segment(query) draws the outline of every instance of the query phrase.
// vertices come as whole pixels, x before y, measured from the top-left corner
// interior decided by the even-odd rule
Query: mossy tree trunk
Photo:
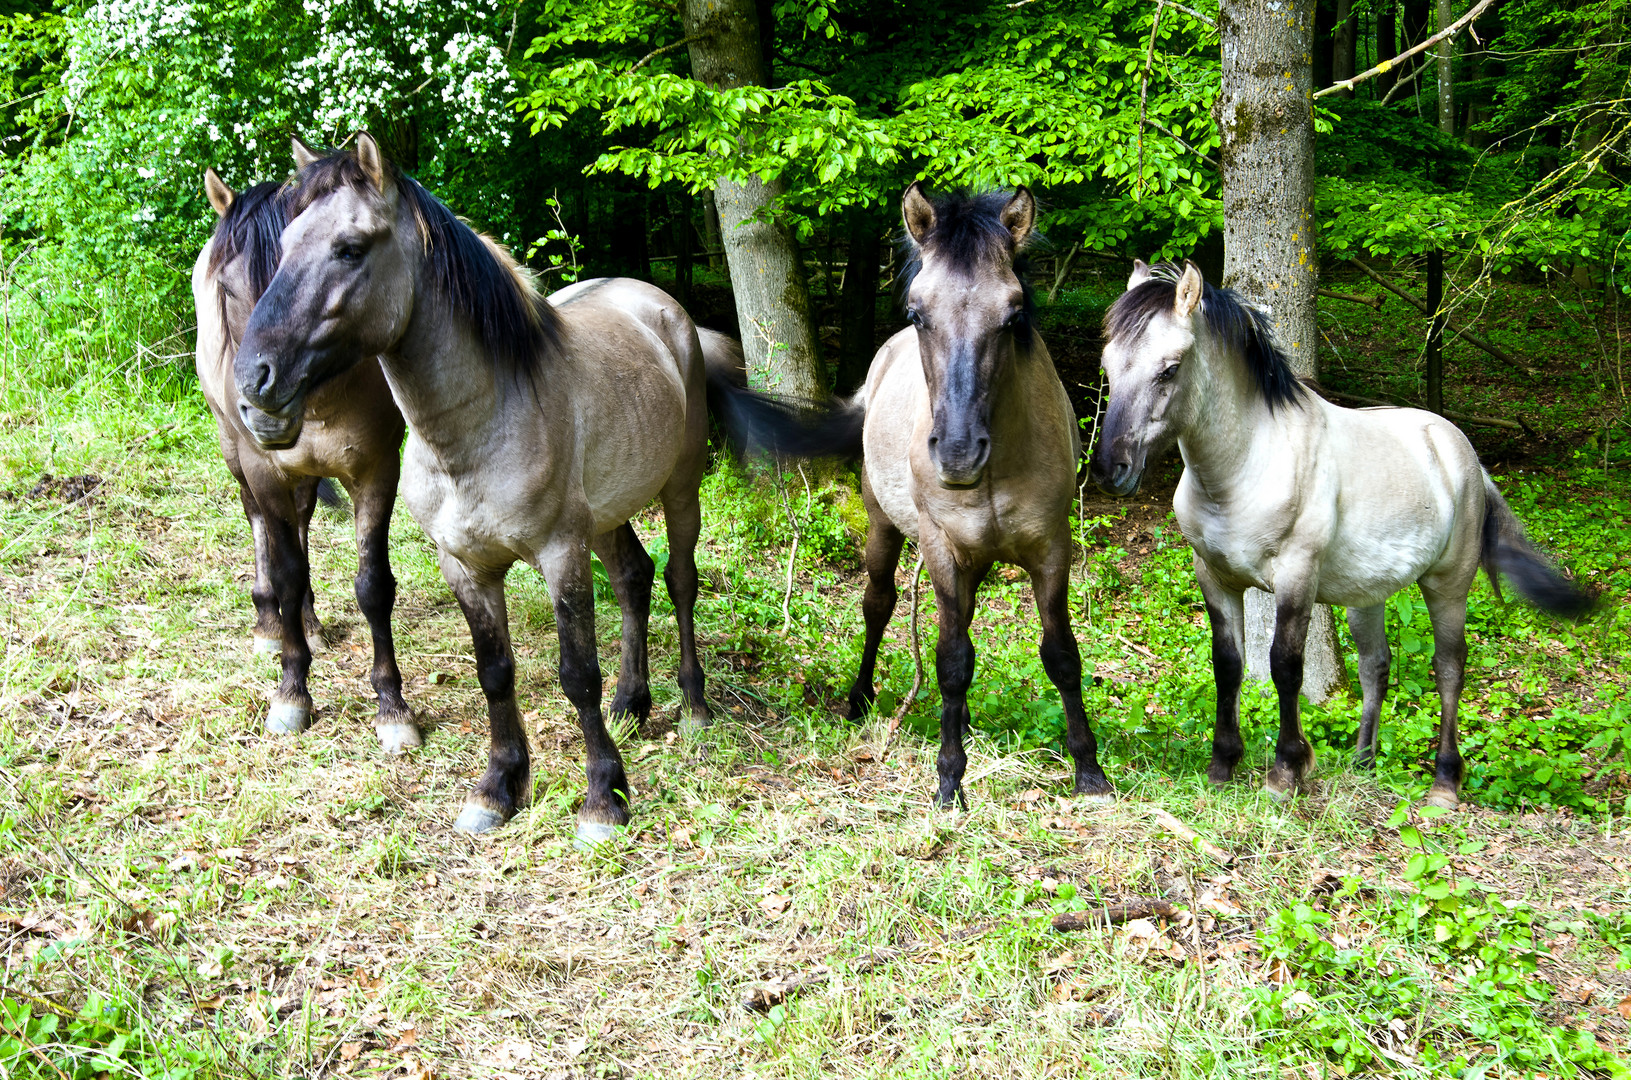
[[[809,287],[797,243],[791,228],[772,213],[783,190],[778,180],[766,185],[756,176],[743,182],[721,179],[713,191],[751,382],[779,393],[814,399],[824,394],[825,385],[811,317]],[[771,84],[758,5],[754,0],[688,0],[683,17],[694,78],[719,89]]]
[[[1318,342],[1316,296],[1318,272],[1313,219],[1314,163],[1312,88],[1315,0],[1287,0],[1271,6],[1255,0],[1223,0],[1219,20],[1222,49],[1222,83],[1215,108],[1222,141],[1225,262],[1223,284],[1269,309],[1279,339],[1299,377],[1317,375]],[[1330,608],[1316,607],[1305,648],[1303,693],[1312,701],[1321,701],[1346,677],[1338,655]],[[1250,589],[1246,597],[1248,676],[1267,681],[1275,615],[1272,596]]]

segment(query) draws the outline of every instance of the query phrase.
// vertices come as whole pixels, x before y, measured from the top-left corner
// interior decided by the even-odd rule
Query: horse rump
[[[1481,563],[1496,593],[1500,597],[1499,575],[1503,575],[1521,597],[1541,610],[1560,617],[1575,620],[1585,617],[1595,605],[1596,598],[1564,576],[1550,560],[1529,540],[1521,523],[1489,477],[1485,474],[1486,507],[1482,530]]]
[[[708,400],[710,411],[719,420],[733,449],[741,456],[764,452],[780,460],[825,458],[855,461],[861,459],[865,404],[862,394],[849,399],[829,398],[823,401],[808,401],[751,390],[728,366],[708,363]]]

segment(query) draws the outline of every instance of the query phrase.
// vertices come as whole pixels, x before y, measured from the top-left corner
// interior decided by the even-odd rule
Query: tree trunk
[[[1253,0],[1226,0],[1220,5],[1219,28],[1222,41],[1222,82],[1215,109],[1222,142],[1225,261],[1223,284],[1270,309],[1275,329],[1297,375],[1308,378],[1317,374],[1317,272],[1313,212],[1314,169],[1312,92],[1313,0],[1292,0],[1271,7]],[[1346,676],[1338,655],[1330,608],[1316,607],[1305,646],[1303,694],[1314,702],[1322,701]],[[1245,596],[1248,676],[1259,681],[1269,679],[1268,657],[1275,617],[1272,596],[1250,589]]]
[[[1397,8],[1395,0],[1383,0],[1376,8],[1375,20],[1376,30],[1376,63],[1388,60],[1400,53],[1397,29]],[[1395,85],[1399,76],[1398,68],[1391,68],[1375,77],[1375,93],[1377,101],[1385,98]]]
[[[1454,105],[1453,80],[1454,36],[1446,38],[1435,46],[1437,69],[1438,126],[1440,131],[1452,137],[1456,134],[1456,117]],[[1453,0],[1436,0],[1437,28],[1441,31],[1455,21]]]
[[[1351,0],[1336,0],[1336,22],[1332,54],[1332,82],[1336,83],[1354,77],[1356,64],[1357,20],[1351,13]],[[1338,97],[1353,97],[1353,89],[1338,91]]]
[[[1443,311],[1443,254],[1440,249],[1428,252],[1427,269],[1427,306],[1431,315],[1425,354],[1425,368],[1424,375],[1426,408],[1434,413],[1443,414],[1443,367],[1442,356],[1443,334],[1446,321]]]
[[[874,355],[874,341],[876,333],[876,300],[880,274],[879,245],[883,229],[879,215],[872,207],[852,206],[848,212],[847,262],[840,299],[841,319],[840,351],[836,387],[842,393],[852,392],[864,381]]]
[[[703,240],[710,270],[721,270],[726,268],[722,251],[722,240],[719,215],[713,194],[709,192],[703,198]]]
[[[681,191],[672,198],[672,232],[675,254],[674,296],[683,307],[690,308],[693,277],[694,234],[692,224],[694,197],[687,191]]]
[[[826,390],[811,319],[808,282],[793,231],[771,212],[784,189],[778,180],[767,184],[755,175],[742,182],[720,179],[714,191],[750,379],[754,384],[780,393],[815,400]],[[770,84],[756,0],[686,0],[684,21],[693,73],[698,80],[717,89]]]

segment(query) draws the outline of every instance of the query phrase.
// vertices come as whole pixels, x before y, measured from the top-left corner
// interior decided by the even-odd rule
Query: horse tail
[[[316,488],[316,498],[323,504],[333,509],[342,510],[349,506],[346,497],[333,480],[326,478],[321,478]]]
[[[1503,575],[1521,597],[1543,611],[1568,619],[1580,619],[1589,613],[1595,603],[1595,598],[1572,582],[1529,540],[1521,523],[1486,473],[1484,479],[1486,502],[1482,529],[1481,564],[1497,596],[1501,595],[1498,574]]]
[[[814,402],[776,396],[747,388],[741,347],[728,337],[710,331],[700,332],[707,368],[709,410],[721,423],[731,444],[740,455],[766,452],[780,459],[833,458],[858,461],[862,455],[862,435],[865,413],[864,394],[848,399],[831,398]]]

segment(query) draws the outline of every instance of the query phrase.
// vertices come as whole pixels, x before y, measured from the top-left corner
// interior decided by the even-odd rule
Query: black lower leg
[[[385,528],[379,528],[376,535],[365,536],[361,545],[358,571],[354,581],[354,591],[358,605],[369,625],[374,658],[370,679],[376,694],[379,720],[407,721],[409,711],[402,693],[402,678],[395,655],[392,617],[396,592],[396,582],[388,561],[388,536]]]
[[[859,720],[870,710],[875,699],[875,675],[876,661],[883,633],[892,616],[898,597],[895,576],[904,537],[891,526],[873,524],[869,530],[866,555],[868,582],[862,602],[865,632],[862,660],[848,694],[848,719]]]
[[[938,787],[936,797],[937,806],[948,809],[956,798],[967,809],[961,785],[968,764],[962,738],[971,723],[966,697],[972,682],[976,654],[965,627],[948,627],[943,624],[936,655],[937,678],[942,698],[940,731],[941,745],[937,759]]]
[[[302,620],[305,596],[309,593],[309,565],[294,523],[269,517],[265,521],[270,577],[277,594],[282,633],[282,678],[274,696],[275,701],[309,711],[312,703],[306,686],[311,656]]]
[[[560,646],[560,679],[563,690],[576,710],[585,741],[588,788],[579,821],[608,825],[627,824],[628,784],[619,751],[605,724],[601,709],[601,675],[594,632],[592,590],[585,581],[558,587],[555,610]]]
[[[1287,792],[1302,781],[1312,762],[1312,749],[1303,734],[1300,723],[1300,692],[1303,679],[1304,652],[1310,613],[1296,605],[1283,603],[1277,608],[1275,636],[1270,650],[1270,674],[1276,690],[1279,709],[1279,727],[1275,759],[1269,775],[1269,787],[1274,790]]]
[[[625,523],[598,551],[609,572],[613,589],[619,601],[622,618],[620,674],[610,709],[612,715],[630,715],[642,720],[649,717],[652,703],[647,662],[647,644],[652,586],[655,578],[655,566],[629,524]]]
[[[1216,713],[1211,758],[1208,768],[1208,779],[1215,784],[1226,784],[1232,779],[1234,770],[1243,755],[1244,746],[1239,727],[1240,692],[1244,673],[1243,659],[1226,615],[1223,611],[1209,603],[1208,608],[1212,632],[1212,659],[1216,697]]]
[[[1067,723],[1066,744],[1075,766],[1073,791],[1078,795],[1109,795],[1113,790],[1098,761],[1096,739],[1086,716],[1081,690],[1082,668],[1079,646],[1069,623],[1066,570],[1053,573],[1044,572],[1035,577],[1036,595],[1043,631],[1040,652],[1044,670],[1060,695]]]
[[[1465,661],[1467,652],[1464,636],[1457,635],[1454,639],[1436,642],[1433,664],[1436,684],[1441,701],[1440,737],[1435,762],[1434,792],[1456,798],[1463,778],[1464,762],[1458,750],[1458,705],[1464,682]]]

